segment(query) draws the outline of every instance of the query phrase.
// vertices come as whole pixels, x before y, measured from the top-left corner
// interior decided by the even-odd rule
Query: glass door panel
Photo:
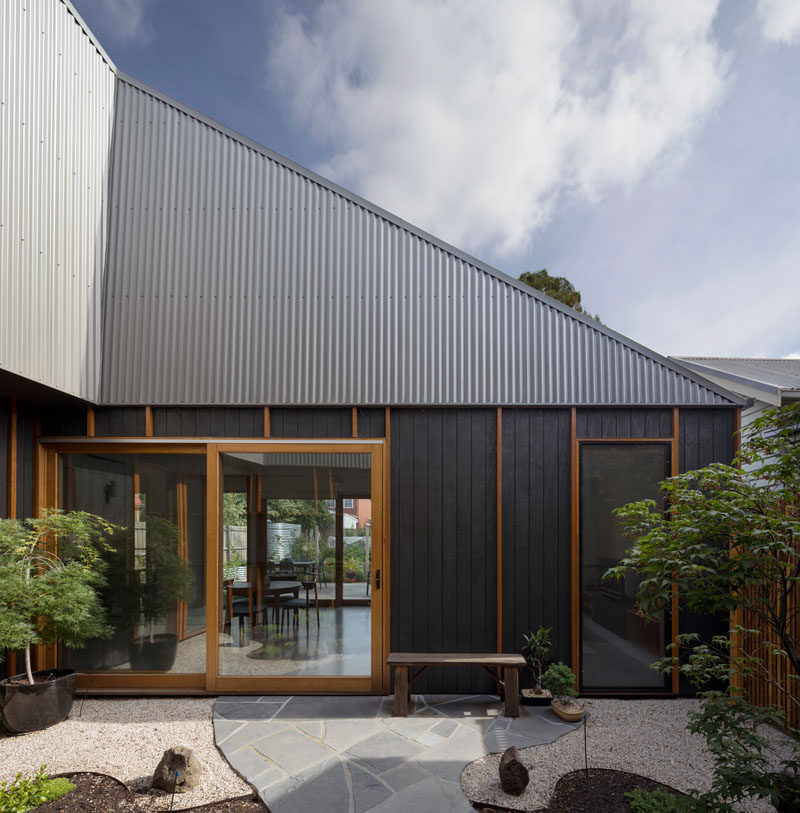
[[[663,611],[654,621],[645,623],[636,609],[636,596],[639,580],[631,575],[620,581],[603,581],[602,574],[620,561],[631,544],[621,534],[613,510],[629,502],[649,498],[660,501],[657,485],[670,474],[670,451],[668,443],[582,443],[580,450],[581,631],[581,688],[585,690],[666,689],[665,678],[649,666],[664,655],[669,619]]]
[[[220,543],[218,674],[222,677],[370,677],[373,673],[372,504],[372,462],[370,453],[249,451],[222,453],[222,524]]]

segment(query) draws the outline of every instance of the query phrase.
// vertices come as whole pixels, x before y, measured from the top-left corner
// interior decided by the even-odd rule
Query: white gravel
[[[666,699],[662,700],[586,700],[586,708],[589,713],[587,729],[588,767],[615,769],[639,774],[683,791],[691,789],[707,790],[710,786],[713,762],[705,748],[704,738],[689,734],[686,728],[687,712],[698,704],[693,700]],[[498,776],[499,754],[490,755],[467,766],[461,776],[462,789],[469,799],[516,810],[531,811],[546,807],[559,778],[564,774],[584,767],[584,731],[578,728],[550,744],[520,750],[521,760],[529,768],[530,782],[525,792],[519,797],[504,794]],[[747,811],[774,811],[771,803],[748,802]]]
[[[214,745],[212,721],[213,698],[140,698],[132,699],[102,698],[86,700],[81,711],[81,699],[77,697],[69,719],[46,730],[18,736],[0,736],[0,781],[12,779],[17,772],[33,773],[44,763],[50,773],[92,771],[113,775],[136,790],[149,787],[153,771],[167,748],[180,745],[192,748],[205,769],[199,789],[176,795],[174,810],[251,793],[252,789],[229,766]],[[168,809],[169,796],[163,796],[164,809]]]

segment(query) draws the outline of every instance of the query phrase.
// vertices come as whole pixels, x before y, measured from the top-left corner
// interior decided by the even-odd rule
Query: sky
[[[563,0],[188,0],[72,0],[119,69],[353,191],[513,276],[542,268],[569,279],[582,294],[584,307],[619,332],[665,355],[800,357],[800,2],[796,0]]]

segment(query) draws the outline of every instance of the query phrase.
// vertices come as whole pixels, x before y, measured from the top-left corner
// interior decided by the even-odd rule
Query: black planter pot
[[[0,681],[0,693],[3,703],[0,716],[3,725],[10,733],[19,734],[45,729],[66,719],[72,707],[77,680],[77,671],[70,669],[57,669],[32,672],[34,677],[42,681],[29,685],[25,673]],[[25,683],[16,683],[19,679]]]
[[[150,641],[149,636],[142,636],[131,640],[129,646],[130,661],[132,669],[136,671],[169,671],[174,663],[176,655],[178,642],[177,635],[163,633],[154,635],[154,640]]]

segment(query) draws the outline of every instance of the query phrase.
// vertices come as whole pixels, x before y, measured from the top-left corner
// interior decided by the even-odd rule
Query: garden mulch
[[[170,810],[171,795],[152,791],[136,793],[115,778],[104,774],[80,772],[60,774],[76,785],[76,789],[58,799],[36,808],[37,813],[121,813],[153,813]],[[268,808],[253,795],[239,797],[188,808],[182,804],[181,794],[175,794],[173,811],[183,810],[200,811],[204,813],[269,813]]]
[[[638,787],[647,790],[661,790],[680,796],[686,795],[676,789],[639,775],[621,771],[605,769],[575,770],[562,776],[557,783],[553,795],[547,808],[542,808],[534,813],[630,813],[631,809],[624,795]],[[478,810],[497,813],[525,813],[507,808],[479,807]]]

